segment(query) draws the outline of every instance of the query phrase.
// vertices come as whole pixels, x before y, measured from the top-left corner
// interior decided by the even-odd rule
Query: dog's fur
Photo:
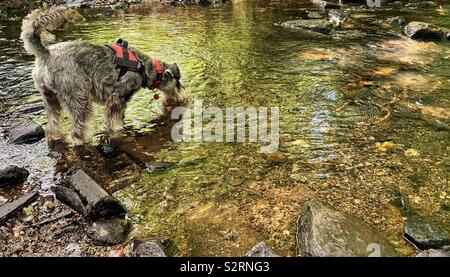
[[[36,87],[42,94],[46,108],[47,114],[46,135],[49,140],[61,138],[60,129],[60,119],[63,106],[68,110],[72,124],[72,139],[78,145],[89,142],[90,138],[89,129],[89,121],[92,115],[92,103],[98,103],[106,106],[106,126],[109,134],[123,129],[123,121],[126,105],[131,96],[142,87],[143,77],[138,73],[129,71],[118,80],[119,69],[113,64],[114,52],[108,47],[95,45],[82,41],[65,42],[54,44],[48,47],[44,46],[40,38],[43,32],[55,30],[69,20],[67,16],[67,9],[60,6],[51,8],[46,11],[35,10],[23,20],[21,38],[28,53],[34,55],[36,59],[33,75]],[[176,64],[161,63],[164,70],[164,77],[159,88],[164,94],[164,105],[166,109],[182,101],[182,86],[174,76],[179,69]],[[136,48],[128,47],[145,66],[147,76],[150,84],[156,79],[156,72],[150,58]]]

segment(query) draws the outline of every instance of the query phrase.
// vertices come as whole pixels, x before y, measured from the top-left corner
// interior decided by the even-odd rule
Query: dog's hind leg
[[[47,122],[44,129],[48,140],[56,140],[61,139],[60,126],[60,120],[62,112],[62,108],[60,103],[55,93],[47,88],[40,88],[46,109],[47,117]]]
[[[126,105],[125,101],[121,99],[118,97],[112,96],[107,100],[106,105],[105,118],[106,116],[106,125],[107,131],[109,134],[117,132],[122,131],[124,127],[124,117]]]
[[[70,107],[69,109],[72,126],[72,131],[71,135],[75,145],[81,145],[89,142],[91,138],[90,128],[90,120],[92,116],[93,112],[92,108],[92,104],[87,98],[86,100],[82,99],[73,99],[68,106]]]

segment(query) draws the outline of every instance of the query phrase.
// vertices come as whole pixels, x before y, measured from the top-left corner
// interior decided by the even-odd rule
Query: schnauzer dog
[[[106,126],[108,133],[114,133],[123,129],[124,125],[123,121],[126,105],[133,94],[143,87],[153,89],[157,88],[163,92],[164,99],[163,104],[166,110],[183,101],[183,87],[180,82],[180,72],[177,64],[169,64],[152,59],[136,48],[124,48],[127,57],[132,55],[139,70],[132,70],[124,71],[114,62],[117,54],[113,47],[94,45],[84,41],[62,42],[46,47],[41,39],[41,34],[57,29],[69,21],[67,9],[59,6],[50,8],[46,11],[36,10],[31,13],[23,20],[21,37],[26,51],[36,57],[35,66],[33,76],[36,87],[41,93],[45,103],[47,115],[46,133],[48,140],[56,140],[61,138],[60,127],[60,119],[63,107],[67,108],[72,124],[72,137],[75,144],[80,145],[90,141],[89,122],[93,112],[92,103],[103,104],[106,108]]]

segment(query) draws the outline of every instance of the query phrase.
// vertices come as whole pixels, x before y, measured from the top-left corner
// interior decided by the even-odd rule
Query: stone
[[[322,15],[316,12],[312,11],[311,11],[307,13],[307,18],[310,19],[322,19],[323,17]]]
[[[339,9],[342,7],[338,4],[332,3],[326,1],[320,0],[311,0],[312,3],[320,8],[325,10],[330,9]]]
[[[162,245],[155,240],[136,239],[132,241],[132,256],[135,257],[166,257],[166,255],[163,249]]]
[[[430,1],[422,1],[424,2],[410,3],[409,3],[404,6],[408,7],[411,7],[421,9],[437,7],[438,5],[437,3]]]
[[[333,26],[328,20],[324,19],[300,19],[296,20],[292,20],[284,22],[280,25],[283,27],[300,30],[303,30],[315,32],[323,34],[329,34],[331,31]]]
[[[272,249],[267,246],[265,242],[261,242],[257,244],[243,256],[247,257],[279,257]]]
[[[43,127],[31,121],[23,121],[25,122],[14,124],[9,128],[9,142],[15,144],[29,144],[34,143],[39,141],[46,136]]]
[[[69,188],[63,186],[57,185],[51,188],[55,195],[55,198],[59,201],[71,208],[80,214],[84,216],[88,213],[87,212],[85,205],[82,200],[80,196],[73,190]]]
[[[77,170],[70,178],[70,182],[76,193],[81,196],[82,199],[86,201],[87,213],[88,217],[93,220],[116,217],[125,217],[126,211],[119,202],[115,199],[94,180],[87,174],[82,170]]]
[[[404,230],[404,235],[406,239],[415,245],[422,250],[434,248],[439,248],[450,244],[450,238],[448,234],[443,230],[436,226],[417,218],[409,218],[406,222]]]
[[[405,27],[404,32],[409,38],[417,40],[430,41],[435,41],[442,40],[448,37],[448,33],[441,28],[435,25],[427,23],[421,22],[411,22]]]
[[[415,256],[417,257],[450,257],[450,252],[444,250],[438,249],[428,249],[430,250],[425,250],[420,252],[420,253]]]
[[[17,211],[22,208],[27,204],[37,197],[38,193],[37,192],[33,192],[31,193],[27,193],[21,196],[12,202],[6,203],[0,206],[0,223],[7,219],[8,218],[16,211]]]
[[[27,169],[19,167],[15,165],[11,165],[1,169],[0,170],[0,187],[19,184],[22,183],[26,181],[29,175],[29,171]]]
[[[13,112],[23,114],[35,114],[45,110],[45,105],[42,103],[35,103],[33,104],[28,104],[20,106],[16,108],[15,108]]]
[[[154,162],[152,163],[145,163],[146,168],[150,173],[161,172],[173,167],[177,164],[176,163],[168,162]]]
[[[88,236],[91,240],[94,245],[103,246],[110,246],[119,244],[124,242],[130,228],[129,222],[127,220],[118,218],[112,218],[114,219],[101,220],[94,222],[89,226],[87,228],[86,232]]]
[[[387,240],[379,233],[360,219],[335,210],[319,202],[308,203],[297,222],[297,254],[301,256],[311,256],[316,257],[335,256],[339,257],[346,256],[358,256],[362,257],[367,256],[398,256],[395,250]]]

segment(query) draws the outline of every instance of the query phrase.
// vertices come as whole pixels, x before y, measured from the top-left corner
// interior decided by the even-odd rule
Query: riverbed
[[[56,33],[57,41],[83,40],[102,45],[122,37],[154,58],[177,63],[181,70],[189,107],[198,99],[203,101],[203,107],[280,107],[280,148],[274,153],[259,153],[261,143],[191,142],[176,143],[169,137],[173,122],[162,116],[161,101],[153,99],[153,92],[143,89],[132,98],[125,115],[126,136],[117,142],[118,156],[107,158],[100,151],[104,126],[101,107],[95,108],[94,137],[90,147],[75,151],[70,141],[51,146],[45,141],[23,146],[10,145],[5,135],[0,138],[0,165],[15,164],[28,168],[32,174],[24,186],[0,190],[2,197],[8,200],[24,191],[36,190],[43,196],[51,195],[50,187],[68,170],[74,167],[83,168],[126,206],[132,225],[131,236],[169,238],[173,243],[169,251],[171,255],[190,256],[242,255],[258,242],[264,241],[280,255],[295,256],[295,223],[307,201],[319,200],[338,210],[358,216],[385,235],[401,255],[413,255],[416,250],[403,239],[403,223],[411,215],[424,217],[446,230],[450,229],[450,130],[438,126],[450,126],[450,42],[418,42],[388,31],[372,31],[361,28],[341,31],[329,36],[285,29],[275,24],[299,17],[307,9],[314,9],[308,1],[234,1],[220,6],[195,6],[135,5],[126,12],[105,13],[101,10],[81,11],[87,21]],[[0,109],[2,113],[1,134],[17,118],[29,117],[38,124],[45,124],[45,110],[23,115],[12,111],[18,107],[42,102],[31,78],[33,58],[26,54],[19,39],[21,20],[0,22]],[[402,11],[398,8],[354,11],[358,20],[375,17],[380,19],[401,15],[409,21],[424,21],[450,29],[449,15],[439,15],[434,9]],[[156,161],[176,164],[164,172],[149,173],[135,164]],[[401,106],[388,105],[390,116],[383,119],[388,112],[378,107],[398,98]],[[422,119],[423,107],[427,107],[426,120]],[[67,134],[70,127],[66,118],[64,127]]]

